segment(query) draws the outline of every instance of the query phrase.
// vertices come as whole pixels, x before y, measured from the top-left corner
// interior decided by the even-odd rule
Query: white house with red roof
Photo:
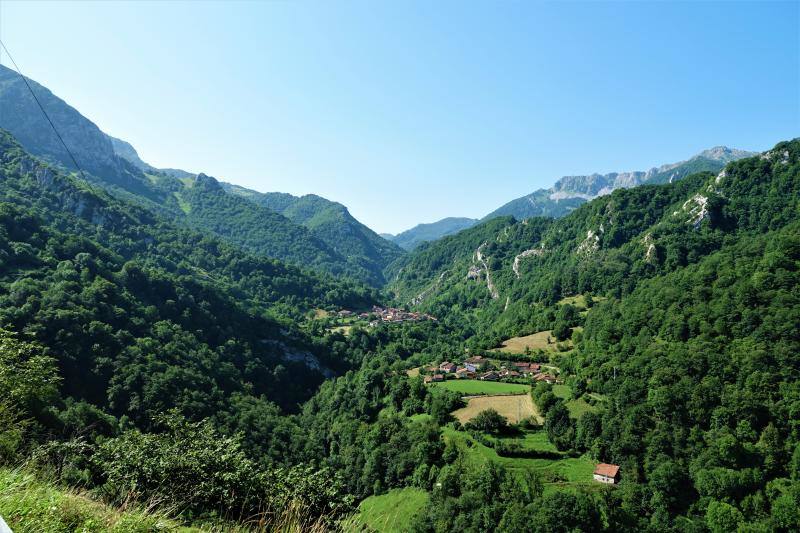
[[[619,472],[620,466],[611,464],[601,463],[595,467],[593,476],[596,481],[609,484],[617,484],[619,477]]]

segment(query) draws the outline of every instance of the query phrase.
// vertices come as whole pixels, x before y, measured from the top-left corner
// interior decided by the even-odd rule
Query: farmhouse
[[[609,484],[616,484],[618,481],[620,466],[611,464],[601,463],[595,467],[593,476],[596,481]]]
[[[464,367],[471,371],[474,372],[484,369],[488,364],[488,360],[480,356],[472,356],[474,357],[467,358],[464,362]]]
[[[453,363],[445,361],[446,362],[441,363],[439,367],[440,370],[446,373],[451,373],[456,372],[457,366],[455,363]]]
[[[456,370],[455,374],[457,378],[461,379],[462,378],[474,378],[474,372],[469,371],[468,369],[461,367]]]
[[[555,377],[545,373],[539,373],[535,375],[533,379],[536,381],[544,381],[550,384],[552,384],[556,383],[556,379]]]
[[[492,371],[484,373],[480,377],[480,379],[486,381],[497,381],[500,377],[498,373],[493,371]]]
[[[444,375],[440,374],[434,374],[432,377],[432,381],[435,382],[440,382],[444,381]]]
[[[538,363],[520,362],[514,362],[513,365],[519,372],[525,374],[538,373],[541,367]]]

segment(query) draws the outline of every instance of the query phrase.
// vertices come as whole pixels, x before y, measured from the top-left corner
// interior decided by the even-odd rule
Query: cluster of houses
[[[437,366],[425,367],[426,375],[424,379],[425,383],[440,382],[450,377],[458,379],[477,379],[487,381],[497,381],[515,379],[528,377],[536,381],[544,381],[552,384],[557,382],[556,377],[543,371],[538,363],[524,362],[512,362],[493,365],[490,360],[481,356],[473,356],[466,359],[460,364],[446,361]]]
[[[431,320],[435,322],[436,318],[430,315],[423,313],[406,311],[398,308],[374,306],[371,311],[358,313],[348,310],[342,310],[338,311],[337,316],[341,318],[357,317],[364,320],[371,320],[369,325],[373,327],[382,322],[389,322],[393,323],[411,321]]]
[[[385,308],[378,306],[373,306],[372,310],[372,314],[377,315],[377,320],[370,324],[377,325],[378,322],[403,322],[407,321],[436,320],[433,316],[423,313],[406,311],[398,308]]]

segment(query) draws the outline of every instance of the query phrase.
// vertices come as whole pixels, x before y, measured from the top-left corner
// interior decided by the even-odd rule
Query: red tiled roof
[[[599,463],[594,470],[594,474],[608,477],[613,478],[617,476],[620,467],[617,465],[603,463]]]

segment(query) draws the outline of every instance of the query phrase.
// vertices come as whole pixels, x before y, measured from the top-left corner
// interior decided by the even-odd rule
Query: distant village
[[[352,318],[356,317],[365,320],[369,320],[369,326],[374,327],[382,323],[397,323],[429,320],[434,321],[438,320],[434,317],[424,313],[406,311],[398,308],[389,307],[373,306],[372,311],[358,313],[348,310],[341,310],[336,314],[341,318]]]
[[[505,362],[493,363],[490,359],[477,355],[466,358],[460,363],[446,361],[437,366],[431,366],[423,368],[424,378],[425,383],[443,382],[447,379],[476,379],[486,381],[512,381],[524,378],[529,378],[536,382],[543,381],[552,384],[560,382],[552,373],[543,372],[540,364],[529,362]]]

